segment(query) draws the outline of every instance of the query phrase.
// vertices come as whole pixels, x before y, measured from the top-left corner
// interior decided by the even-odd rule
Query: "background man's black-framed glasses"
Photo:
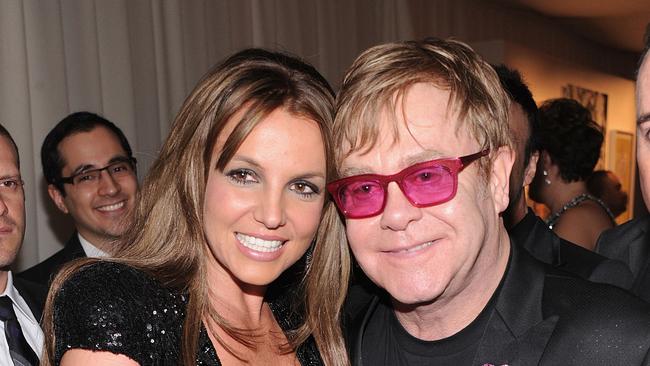
[[[115,161],[104,167],[95,169],[86,170],[68,177],[61,177],[58,182],[76,185],[86,185],[97,184],[101,178],[101,172],[105,170],[112,178],[117,179],[127,176],[132,176],[135,172],[135,168],[137,162],[135,158],[131,157],[132,158],[126,158]]]

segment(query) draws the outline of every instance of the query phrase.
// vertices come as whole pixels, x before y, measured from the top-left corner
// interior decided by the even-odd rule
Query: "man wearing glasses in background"
[[[132,155],[132,150],[124,134],[116,125],[102,117],[88,112],[78,112],[69,115],[59,122],[47,135],[41,149],[41,159],[50,197],[59,210],[66,214],[70,214],[74,222],[76,230],[63,249],[44,261],[21,273],[20,276],[38,283],[48,284],[62,265],[71,260],[82,257],[103,257],[111,254],[113,242],[121,236],[129,225],[138,187],[135,166],[136,162]]]
[[[508,126],[508,99],[493,69],[461,42],[429,39],[418,42],[391,43],[371,48],[358,57],[346,75],[337,100],[337,112],[334,128],[341,178],[327,185],[345,219],[349,244],[358,264],[375,286],[352,286],[346,307],[344,323],[352,365],[647,365],[650,346],[650,305],[613,286],[590,283],[538,261],[510,241],[500,214],[508,207],[509,175],[515,158]]]

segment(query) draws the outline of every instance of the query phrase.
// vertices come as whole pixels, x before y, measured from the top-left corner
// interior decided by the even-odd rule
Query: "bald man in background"
[[[43,335],[39,323],[46,296],[46,287],[17,277],[9,269],[23,243],[25,228],[25,199],[22,180],[20,175],[18,150],[12,137],[4,127],[0,124],[0,365],[37,366],[43,349]]]

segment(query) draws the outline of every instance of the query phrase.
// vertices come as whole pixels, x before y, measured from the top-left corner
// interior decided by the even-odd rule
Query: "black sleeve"
[[[143,365],[165,363],[178,358],[179,348],[178,336],[182,325],[183,307],[178,301],[182,296],[177,297],[159,286],[142,272],[125,265],[107,262],[101,262],[87,266],[68,279],[59,290],[54,302],[55,364],[59,364],[62,357],[67,350],[76,348],[97,351],[106,351],[127,356]]]

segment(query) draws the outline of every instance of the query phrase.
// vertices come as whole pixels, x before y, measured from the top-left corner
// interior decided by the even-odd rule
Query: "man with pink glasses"
[[[359,56],[347,73],[340,92],[334,129],[341,177],[327,186],[345,220],[349,243],[359,265],[372,283],[367,286],[352,286],[344,320],[353,365],[638,365],[650,363],[650,306],[618,288],[591,283],[545,265],[511,243],[500,215],[509,204],[509,177],[514,157],[508,126],[508,99],[493,69],[462,42],[432,39],[416,42],[401,42],[375,46]]]

